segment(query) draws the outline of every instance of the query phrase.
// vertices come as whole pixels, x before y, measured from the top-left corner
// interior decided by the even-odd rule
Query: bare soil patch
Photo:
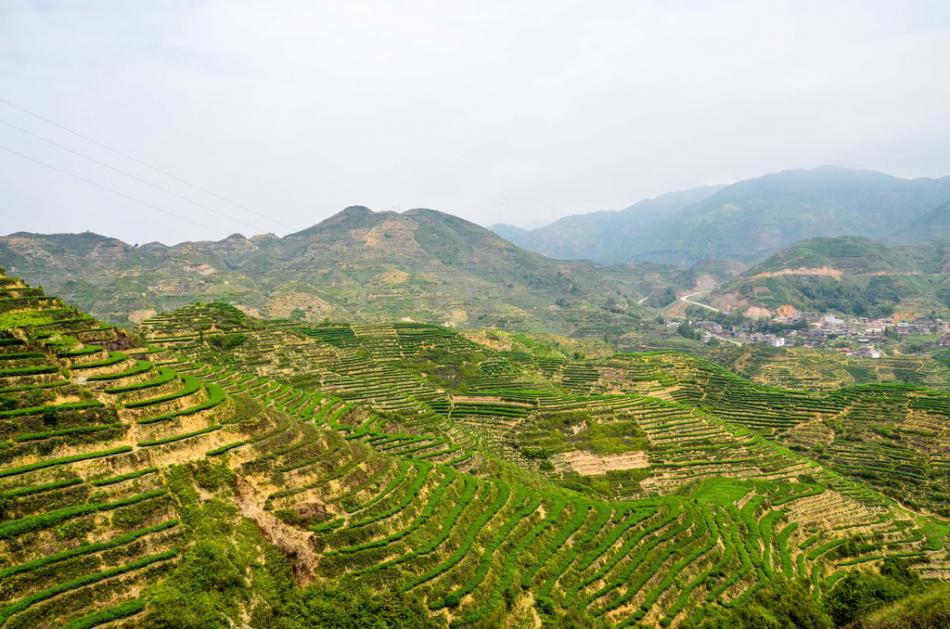
[[[641,469],[649,467],[649,460],[646,452],[642,451],[630,452],[614,455],[600,455],[587,451],[574,451],[556,455],[551,459],[556,468],[565,470],[569,469],[583,476],[594,476],[603,475],[610,471],[618,471],[634,469]]]

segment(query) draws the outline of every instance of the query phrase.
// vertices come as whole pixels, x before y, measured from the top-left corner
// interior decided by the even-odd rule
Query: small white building
[[[861,357],[868,358],[877,359],[881,357],[881,352],[876,348],[872,345],[867,345],[858,348],[851,353],[852,356],[857,357]]]

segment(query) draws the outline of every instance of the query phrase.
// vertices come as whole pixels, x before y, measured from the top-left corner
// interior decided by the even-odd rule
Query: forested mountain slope
[[[875,172],[824,166],[809,170],[787,170],[731,184],[666,195],[640,203],[622,212],[604,212],[566,217],[547,227],[512,236],[521,246],[556,257],[581,258],[613,262],[646,260],[665,263],[690,264],[699,260],[729,258],[753,263],[797,241],[821,237],[856,236],[878,239],[908,230],[905,238],[923,240],[947,214],[936,209],[928,219],[923,216],[950,200],[950,178],[906,180]]]
[[[906,229],[894,234],[889,240],[899,244],[909,244],[926,243],[930,241],[950,239],[950,200],[917,219]]]
[[[631,245],[636,242],[652,227],[675,216],[680,210],[706,198],[720,190],[723,186],[706,186],[688,190],[669,193],[654,198],[641,201],[623,210],[615,211],[605,211],[569,216],[558,220],[547,226],[529,231],[514,229],[509,226],[492,227],[496,233],[522,247],[556,259],[586,259],[605,264],[628,262],[631,258]]]

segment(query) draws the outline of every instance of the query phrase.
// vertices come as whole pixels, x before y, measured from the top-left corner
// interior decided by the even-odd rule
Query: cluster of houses
[[[694,327],[702,333],[704,341],[708,342],[714,338],[723,341],[732,342],[737,344],[754,343],[766,344],[775,347],[784,347],[788,341],[786,336],[769,333],[756,332],[736,326],[726,326],[714,321],[701,321],[692,323]]]
[[[891,329],[899,335],[923,335],[944,334],[948,332],[948,322],[940,318],[918,317],[911,321],[895,320],[888,318],[881,318],[855,317],[848,320],[843,319],[833,314],[822,314],[815,312],[800,312],[786,306],[771,319],[773,323],[782,324],[794,324],[804,320],[809,326],[832,334],[839,333],[846,333],[883,334],[886,330]]]
[[[716,339],[737,344],[756,343],[779,347],[789,345],[818,348],[833,347],[851,356],[878,358],[883,354],[876,346],[884,342],[885,336],[924,335],[943,335],[938,342],[941,347],[950,347],[950,329],[947,321],[938,318],[922,317],[909,321],[897,321],[885,318],[875,319],[860,317],[845,319],[833,314],[822,314],[811,312],[802,312],[786,307],[778,312],[770,321],[775,324],[794,326],[781,334],[757,332],[753,323],[731,326],[712,321],[693,322],[693,327],[699,330],[706,342]]]

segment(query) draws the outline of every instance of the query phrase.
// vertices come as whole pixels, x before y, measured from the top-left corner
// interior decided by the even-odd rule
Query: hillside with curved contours
[[[802,610],[819,607],[850,576],[899,558],[924,588],[948,578],[946,499],[950,397],[911,386],[863,386],[818,395],[762,387],[703,361],[676,353],[639,354],[587,361],[487,347],[443,327],[413,323],[305,325],[290,321],[262,322],[222,304],[198,305],[150,317],[135,334],[112,328],[18,280],[0,275],[0,418],[4,440],[0,455],[0,626],[92,626],[117,620],[135,626],[310,626],[328,612],[398,624],[473,626],[520,624],[690,625],[727,617],[773,591],[800,592]],[[852,443],[848,430],[880,426]]]

